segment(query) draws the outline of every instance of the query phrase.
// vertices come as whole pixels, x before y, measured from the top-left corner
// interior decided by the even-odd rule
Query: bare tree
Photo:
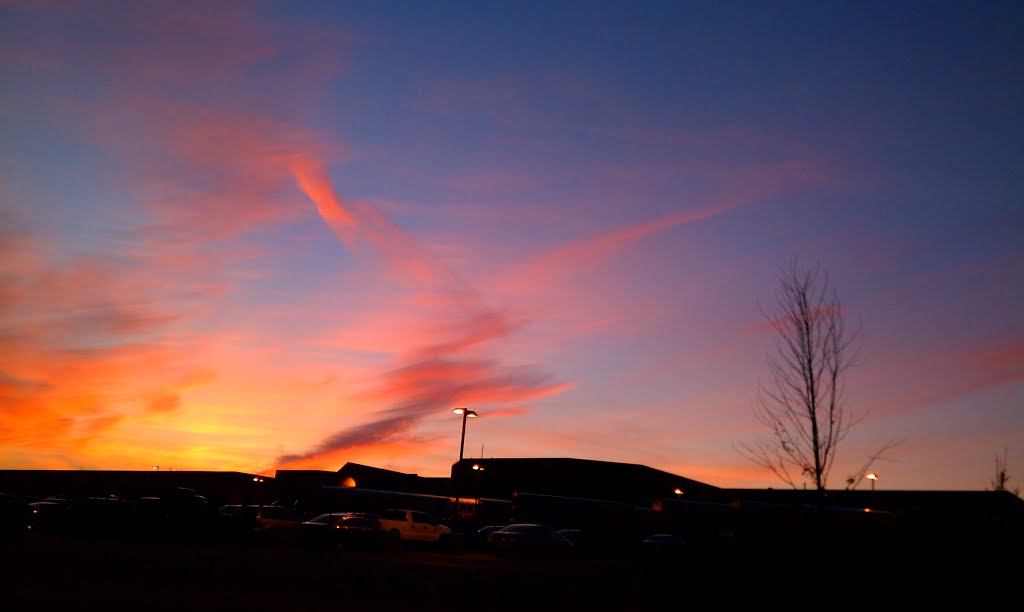
[[[1004,449],[1004,453],[1002,457],[996,455],[995,460],[995,474],[993,479],[990,483],[990,491],[1009,491],[1019,496],[1020,489],[1009,489],[1010,475],[1008,471],[1007,449]]]
[[[840,301],[836,293],[830,289],[827,276],[818,268],[804,269],[795,258],[788,268],[781,271],[776,314],[762,312],[778,335],[777,351],[768,358],[771,382],[759,384],[754,412],[757,419],[769,429],[770,436],[750,444],[741,443],[736,446],[741,455],[767,469],[795,489],[801,480],[819,490],[825,489],[838,446],[854,423],[843,397],[843,375],[852,364],[856,353],[853,343],[858,334],[847,333]]]

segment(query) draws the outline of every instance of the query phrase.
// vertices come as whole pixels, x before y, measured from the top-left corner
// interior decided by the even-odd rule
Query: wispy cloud
[[[901,350],[887,356],[881,363],[899,362],[902,366],[895,370],[874,373],[872,388],[865,394],[873,406],[872,415],[881,416],[926,411],[940,403],[988,388],[1016,383],[1024,380],[1024,339],[1008,337],[983,343],[976,343],[969,346],[944,346],[937,350],[909,353]],[[927,385],[920,384],[921,379],[929,381]]]
[[[589,269],[631,244],[648,237],[675,227],[704,220],[727,212],[755,200],[757,195],[746,195],[701,207],[688,208],[670,213],[654,219],[633,223],[611,231],[569,242],[528,264],[512,274],[505,287],[513,291],[521,291],[539,287],[550,287],[570,274]]]
[[[377,411],[375,420],[331,434],[308,451],[281,455],[276,461],[280,467],[303,465],[335,455],[340,451],[408,441],[421,421],[443,409],[462,404],[499,406],[537,399],[566,387],[533,365],[506,365],[493,358],[483,359],[472,355],[489,342],[507,337],[520,323],[508,313],[488,306],[477,292],[442,263],[434,258],[380,210],[368,203],[356,208],[345,207],[322,167],[303,158],[292,165],[298,184],[317,207],[323,219],[346,245],[352,247],[364,240],[404,275],[410,286],[424,292],[425,300],[447,311],[447,324],[410,339],[413,343],[402,354],[399,365],[383,374],[372,390],[360,399],[365,403],[384,403],[387,407]],[[522,407],[506,414],[522,413]]]
[[[451,281],[450,272],[433,259],[416,240],[407,234],[376,206],[367,202],[344,202],[332,184],[326,168],[322,164],[304,156],[296,156],[291,160],[290,167],[297,183],[305,194],[316,206],[317,212],[338,238],[354,251],[364,242],[368,244],[375,254],[385,257],[392,266],[411,279],[431,286]]]

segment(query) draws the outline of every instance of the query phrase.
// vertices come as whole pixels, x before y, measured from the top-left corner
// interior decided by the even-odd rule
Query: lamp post
[[[867,479],[871,480],[871,489],[873,493],[875,490],[875,484],[878,479],[878,476],[874,473],[873,472],[866,475]]]
[[[460,446],[459,461],[461,462],[463,459],[464,445],[465,439],[466,423],[468,418],[477,418],[479,415],[473,411],[468,409],[459,407],[452,410],[453,414],[462,415],[462,432]]]
[[[462,430],[460,443],[459,462],[456,466],[453,474],[456,493],[455,500],[455,518],[457,522],[459,518],[459,507],[460,503],[458,479],[459,471],[463,457],[467,418],[477,418],[479,415],[473,411],[462,407],[458,407],[452,410],[453,413],[462,416]]]

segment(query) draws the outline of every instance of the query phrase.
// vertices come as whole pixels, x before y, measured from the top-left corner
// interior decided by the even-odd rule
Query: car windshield
[[[320,524],[330,524],[338,519],[338,515],[334,514],[323,514],[308,521],[309,523]]]
[[[523,533],[529,533],[543,530],[543,526],[532,524],[513,524],[498,530],[502,532]]]
[[[283,507],[269,506],[262,509],[259,514],[260,518],[277,519],[284,519],[291,518],[292,513],[290,509]]]

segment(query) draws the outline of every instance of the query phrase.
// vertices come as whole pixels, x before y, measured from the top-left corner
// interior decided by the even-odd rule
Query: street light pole
[[[866,475],[867,479],[871,480],[871,489],[873,493],[875,490],[875,484],[878,478],[878,476],[874,473],[870,473]]]
[[[462,462],[464,455],[464,448],[465,434],[468,414],[464,411],[463,415],[462,424],[462,429],[460,445],[459,461]]]
[[[462,415],[462,431],[460,445],[459,462],[463,460],[466,424],[468,418],[477,418],[478,414],[471,410],[459,407],[461,408],[454,408],[452,412],[459,415]]]
[[[478,414],[471,410],[459,407],[452,410],[453,413],[462,416],[462,430],[460,442],[459,463],[457,463],[453,474],[453,482],[456,493],[455,500],[455,519],[458,520],[459,516],[459,507],[460,501],[458,480],[461,463],[463,459],[466,425],[468,418],[477,418]]]

